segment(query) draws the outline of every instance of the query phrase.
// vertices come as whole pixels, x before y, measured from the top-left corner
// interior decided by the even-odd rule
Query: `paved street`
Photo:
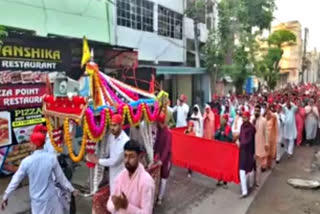
[[[226,190],[221,188],[216,188],[216,181],[207,177],[195,173],[192,178],[188,178],[187,176],[186,170],[178,168],[174,168],[171,175],[168,186],[168,191],[165,200],[161,206],[156,207],[154,214],[212,214],[213,209],[215,214],[245,214],[248,208],[252,202],[256,193],[245,199],[241,200],[239,199],[240,187],[234,184],[229,184],[229,189]],[[9,202],[9,208],[2,214],[29,213],[30,208],[29,205],[28,191],[28,187],[24,186],[15,192]],[[77,205],[77,214],[87,214],[91,212],[91,198],[78,198]],[[8,179],[1,179],[1,190],[3,191],[3,187],[7,185]],[[264,180],[266,180],[270,173],[264,173]],[[85,171],[81,176],[85,176]],[[77,176],[79,179],[80,175]]]
[[[260,191],[255,200],[252,204],[247,214],[320,214],[320,194],[319,190],[311,190],[295,189],[287,184],[287,180],[291,178],[298,178],[319,180],[320,176],[320,172],[318,168],[313,168],[312,165],[315,151],[320,149],[319,147],[303,147],[296,149],[294,157],[290,160],[284,159],[281,164],[277,166],[270,177]]]

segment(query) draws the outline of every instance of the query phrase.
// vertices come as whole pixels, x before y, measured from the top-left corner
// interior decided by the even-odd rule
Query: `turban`
[[[224,114],[223,117],[227,122],[229,119],[229,118],[228,114]]]
[[[32,143],[38,147],[42,147],[45,143],[46,136],[43,133],[39,132],[33,132],[33,133],[30,138]]]
[[[158,116],[157,121],[161,123],[165,123],[166,115],[164,113],[160,113]]]
[[[46,134],[47,130],[47,129],[44,125],[40,124],[39,124],[35,126],[33,130],[33,132],[40,132]]]
[[[194,122],[193,121],[189,121],[188,123],[188,127],[191,127],[189,126],[194,127]]]
[[[250,118],[250,113],[247,111],[243,113],[242,116],[248,118]]]
[[[184,102],[188,101],[187,100],[187,96],[183,94],[180,95],[180,100]]]
[[[115,123],[121,125],[123,121],[123,117],[119,114],[116,114],[112,116],[112,121],[111,119],[112,123]]]

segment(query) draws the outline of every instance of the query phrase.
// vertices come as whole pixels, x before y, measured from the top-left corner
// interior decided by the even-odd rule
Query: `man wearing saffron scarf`
[[[1,204],[2,210],[4,210],[8,203],[8,199],[13,191],[17,188],[22,180],[27,176],[29,180],[29,192],[31,200],[31,205],[32,213],[39,214],[63,214],[64,212],[63,206],[59,200],[54,180],[52,174],[63,189],[70,191],[75,195],[77,195],[78,191],[74,189],[65,176],[57,160],[56,156],[43,150],[44,143],[46,138],[44,134],[40,132],[33,132],[30,139],[31,139],[30,147],[33,152],[33,154],[23,159],[17,171],[14,175],[3,196],[3,200]]]
[[[206,104],[204,113],[203,118],[204,119],[204,123],[203,127],[204,127],[203,133],[203,137],[207,139],[213,139],[214,133],[215,118],[214,114],[211,109],[209,105],[207,104]]]
[[[256,185],[258,186],[260,185],[261,177],[261,171],[267,166],[267,162],[268,152],[267,154],[268,146],[266,120],[262,115],[261,117],[261,109],[260,105],[256,105],[255,108],[255,117],[253,121],[253,125],[254,125],[256,129],[255,140],[255,147],[256,167]]]
[[[242,116],[243,116],[243,123],[240,130],[239,141],[240,152],[239,157],[239,164],[240,176],[242,195],[241,193],[241,198],[248,197],[247,177],[247,173],[252,172],[254,168],[254,164],[255,162],[254,158],[255,150],[255,135],[256,131],[254,126],[250,123],[249,118],[250,120],[250,113],[248,112],[244,112]]]
[[[158,129],[155,143],[154,147],[155,159],[161,166],[161,175],[160,192],[158,198],[158,204],[160,205],[162,204],[162,200],[165,192],[167,180],[169,177],[170,172],[171,168],[171,153],[172,135],[170,131],[165,123],[165,115],[162,113],[159,114],[157,123]]]
[[[153,212],[154,197],[155,191],[155,184],[151,176],[145,170],[143,166],[139,161],[141,157],[143,150],[138,142],[133,140],[130,140],[125,144],[124,149],[124,164],[126,169],[123,170],[115,180],[114,189],[111,193],[107,205],[108,210],[113,214],[152,214]]]
[[[277,149],[277,143],[278,129],[277,118],[275,114],[269,109],[268,109],[266,113],[267,127],[267,133],[266,131],[268,141],[270,142],[266,143],[269,145],[268,154],[267,168],[272,168],[273,166],[273,160],[276,159]]]
[[[117,114],[116,114],[112,116],[111,125],[110,129],[111,133],[108,137],[107,142],[109,145],[109,152],[108,150],[109,157],[107,158],[102,158],[98,159],[96,155],[92,154],[89,154],[87,158],[88,161],[97,164],[99,164],[105,167],[109,167],[109,179],[110,189],[112,193],[114,186],[114,181],[115,179],[124,168],[123,162],[124,158],[124,147],[125,143],[129,140],[129,138],[126,133],[122,130],[122,125],[123,119],[121,115]]]

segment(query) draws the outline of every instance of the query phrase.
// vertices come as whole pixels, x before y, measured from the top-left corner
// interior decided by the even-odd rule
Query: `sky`
[[[303,28],[309,28],[309,35],[308,50],[312,50],[316,47],[319,52],[320,50],[320,0],[276,0],[277,8],[278,8],[275,13],[275,18],[273,24],[278,24],[282,22],[298,20],[302,24]]]

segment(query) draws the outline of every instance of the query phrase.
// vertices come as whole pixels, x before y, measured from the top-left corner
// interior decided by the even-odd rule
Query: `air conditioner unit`
[[[58,74],[54,82],[54,96],[57,97],[61,97],[74,96],[79,95],[79,92],[80,86],[79,82],[70,78],[69,78],[64,74]]]

